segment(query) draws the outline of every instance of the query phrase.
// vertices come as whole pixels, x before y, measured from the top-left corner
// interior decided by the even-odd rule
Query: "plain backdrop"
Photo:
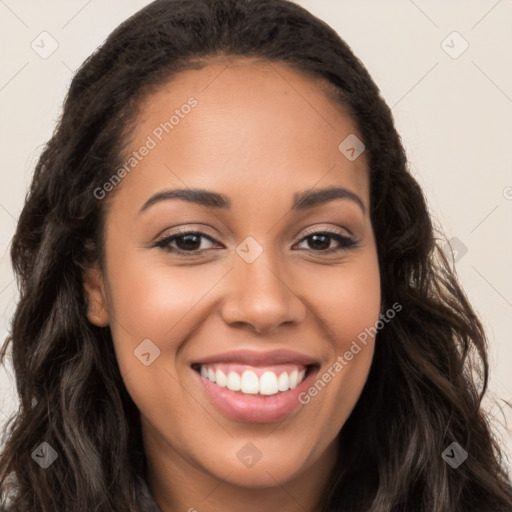
[[[412,171],[424,189],[435,221],[442,227],[456,252],[456,270],[464,289],[488,331],[491,372],[490,390],[484,402],[497,435],[509,458],[512,453],[512,411],[504,402],[512,403],[512,68],[512,2],[508,0],[387,0],[298,0],[300,4],[331,25],[350,46],[366,66],[393,112],[397,127],[407,151]],[[149,2],[145,0],[0,0],[0,113],[0,341],[7,336],[17,294],[9,257],[10,242],[38,156],[55,127],[63,100],[75,70],[118,24]],[[0,370],[0,428],[16,405],[14,378],[10,366]]]

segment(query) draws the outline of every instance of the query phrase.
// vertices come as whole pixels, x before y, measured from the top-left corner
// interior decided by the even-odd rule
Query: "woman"
[[[407,161],[389,110],[365,68],[332,29],[295,4],[282,0],[157,0],[115,29],[103,46],[86,61],[73,80],[58,128],[41,156],[12,244],[12,261],[22,289],[9,341],[22,405],[7,430],[0,475],[6,511],[118,511],[181,510],[434,512],[512,511],[512,487],[501,464],[500,451],[479,404],[487,386],[488,370],[485,333],[438,245],[421,189],[407,170]]]

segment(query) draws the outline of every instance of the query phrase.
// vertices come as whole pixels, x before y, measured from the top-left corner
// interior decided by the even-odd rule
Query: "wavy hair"
[[[144,512],[160,510],[149,492],[138,410],[126,390],[115,357],[110,329],[93,326],[87,319],[82,277],[87,264],[103,261],[103,229],[108,200],[98,201],[92,192],[106,181],[122,161],[142,100],[184,70],[205,66],[218,56],[251,57],[287,65],[330,86],[331,95],[350,112],[363,137],[370,171],[371,218],[378,249],[383,309],[398,301],[404,310],[378,334],[370,374],[356,406],[340,432],[338,463],[324,498],[324,512],[512,512],[512,486],[504,467],[503,455],[481,404],[488,382],[487,340],[482,325],[458,283],[453,266],[440,249],[440,232],[432,223],[422,190],[409,171],[405,152],[389,109],[365,67],[333,29],[301,7],[286,0],[156,0],[122,23],[83,64],[73,79],[56,129],[41,155],[12,241],[11,258],[21,294],[0,357],[3,362],[10,344],[19,405],[4,431],[5,446],[0,457],[0,502],[8,512],[114,512]],[[32,459],[33,451],[45,440],[58,454],[58,460],[44,471]],[[450,468],[440,455],[454,441],[470,455],[457,469]]]

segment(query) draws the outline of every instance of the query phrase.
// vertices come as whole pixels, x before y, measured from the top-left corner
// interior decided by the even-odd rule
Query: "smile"
[[[222,414],[236,421],[262,423],[282,420],[303,405],[298,398],[312,383],[321,366],[319,358],[312,355],[283,349],[264,352],[243,349],[203,356],[189,363],[198,382],[199,387],[207,400]]]
[[[202,377],[217,385],[218,387],[245,394],[273,395],[293,389],[304,380],[308,367],[302,365],[286,364],[270,367],[261,368],[238,364],[220,363],[210,364],[199,365],[195,367]]]

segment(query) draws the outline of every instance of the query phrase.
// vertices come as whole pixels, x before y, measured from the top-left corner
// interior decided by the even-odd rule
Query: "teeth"
[[[289,384],[289,378],[288,373],[284,372],[279,376],[277,386],[279,391],[286,391],[290,389]]]
[[[240,374],[235,371],[230,371],[226,373],[219,368],[215,368],[215,365],[209,366],[205,365],[201,365],[200,372],[201,376],[215,383],[220,387],[225,387],[232,391],[240,391],[246,394],[250,394],[273,395],[291,389],[295,389],[305,378],[306,369],[299,370],[295,369],[290,372],[283,371],[278,375],[273,371],[265,369],[259,378],[255,371],[247,369]]]
[[[226,387],[227,382],[227,378],[223,371],[219,369],[217,369],[215,373],[215,381],[218,386],[222,387]]]
[[[227,388],[233,391],[240,391],[241,389],[241,378],[239,374],[233,371],[232,371],[228,373],[227,382]]]
[[[262,375],[260,379],[259,386],[259,390],[260,394],[266,395],[270,395],[278,393],[278,387],[277,378],[274,372],[269,371],[265,371]]]
[[[293,370],[290,375],[289,380],[289,385],[291,389],[293,389],[297,386],[298,372],[297,370]]]
[[[242,393],[255,394],[259,393],[259,381],[258,376],[254,372],[250,370],[246,370],[242,375],[241,382],[241,389]]]

